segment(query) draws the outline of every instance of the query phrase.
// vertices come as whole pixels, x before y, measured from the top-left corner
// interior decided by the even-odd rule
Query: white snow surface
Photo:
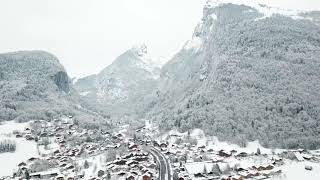
[[[320,178],[320,163],[306,162],[287,161],[286,160],[285,165],[281,166],[281,168],[282,172],[280,176],[275,176],[270,179],[272,180],[308,180],[306,179],[319,180]],[[311,171],[304,170],[306,165],[308,166],[312,166],[313,170]]]
[[[20,162],[26,161],[28,159],[32,157],[38,157],[38,151],[37,153],[36,143],[33,141],[28,141],[23,138],[15,138],[15,136],[9,134],[16,130],[21,131],[25,129],[28,125],[28,123],[17,123],[13,121],[8,121],[0,125],[0,140],[6,140],[4,139],[12,140],[16,142],[16,151],[13,153],[0,153],[0,177],[5,176],[11,176],[14,170]]]
[[[86,96],[91,92],[89,91],[84,91],[86,92],[81,92],[80,95],[82,96]]]
[[[196,51],[197,51],[201,48],[202,42],[202,40],[198,37],[193,37],[191,40],[187,41],[187,42],[184,47],[184,49],[188,50],[193,49]]]
[[[265,5],[259,3],[261,3],[262,2],[251,0],[208,0],[206,3],[206,7],[208,8],[212,8],[220,6],[224,4],[230,3],[240,5],[245,5],[251,7],[255,9],[259,12],[265,15],[264,16],[264,17],[257,19],[257,20],[265,18],[270,17],[273,15],[278,14],[294,18],[295,19],[300,19],[304,18],[298,15],[306,11],[298,10],[293,10],[275,7],[269,7]]]
[[[140,43],[142,44],[135,44],[131,50],[133,52],[137,55],[137,58],[141,60],[142,63],[138,63],[137,66],[143,69],[144,69],[152,74],[154,79],[156,79],[159,77],[159,73],[155,72],[155,69],[160,68],[162,67],[163,63],[159,61],[159,59],[151,57],[148,52],[147,47],[144,43]]]

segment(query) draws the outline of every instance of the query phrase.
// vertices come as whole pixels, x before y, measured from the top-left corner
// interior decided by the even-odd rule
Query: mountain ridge
[[[20,51],[0,54],[0,108],[0,121],[5,120],[16,120],[20,122],[29,121],[35,119],[53,120],[51,119],[67,115],[79,115],[81,116],[85,114],[93,118],[100,118],[98,114],[88,109],[81,107],[86,104],[80,100],[79,96],[73,87],[66,71],[59,61],[57,57],[52,54],[45,51],[33,50],[35,51]]]
[[[98,108],[102,108],[106,111],[116,116],[125,116],[125,114],[133,114],[137,109],[133,105],[139,98],[150,91],[155,83],[159,75],[160,70],[158,66],[153,64],[151,59],[147,53],[147,47],[143,44],[141,45],[135,46],[126,51],[116,58],[112,63],[97,74],[80,79],[75,83],[75,87],[86,100]]]
[[[195,30],[192,41],[201,41],[194,46],[184,48],[170,61],[162,68],[160,82],[148,107],[148,111],[145,117],[161,124],[162,128],[169,128],[176,127],[186,130],[194,128],[204,129],[208,134],[215,135],[224,140],[245,144],[246,140],[260,140],[266,146],[295,148],[300,147],[315,148],[319,147],[318,137],[320,132],[318,128],[319,118],[317,114],[319,107],[319,87],[316,82],[320,79],[319,68],[320,36],[319,25],[308,18],[299,18],[275,13],[268,16],[249,6],[232,4],[228,3],[204,8],[204,16]]]

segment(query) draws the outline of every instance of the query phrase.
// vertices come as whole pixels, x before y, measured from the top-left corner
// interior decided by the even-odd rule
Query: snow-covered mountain
[[[203,10],[203,18],[196,28],[192,37],[175,57],[162,68],[158,86],[149,99],[147,109],[147,118],[159,123],[163,128],[176,126],[184,130],[196,127],[204,129],[209,134],[216,135],[220,138],[240,143],[246,140],[253,140],[258,139],[266,145],[281,146],[292,148],[302,147],[319,148],[319,143],[320,132],[319,128],[320,118],[319,114],[320,106],[320,39],[319,12],[308,12],[284,10],[257,4],[242,5],[242,2],[234,4],[215,1],[208,1]]]
[[[115,59],[113,63],[96,75],[92,75],[78,80],[75,84],[75,87],[81,95],[93,104],[97,105],[97,108],[102,108],[113,114],[125,114],[129,112],[134,112],[136,107],[135,105],[144,95],[149,93],[153,88],[159,76],[160,70],[159,65],[153,62],[153,61],[148,55],[146,45],[142,44],[143,45],[137,45],[128,50]]]
[[[50,120],[65,115],[84,116],[94,118],[102,118],[97,113],[86,108],[85,107],[85,103],[81,101],[80,97],[73,87],[65,69],[54,55],[44,51],[20,51],[10,53],[0,54],[0,122],[7,120],[29,121],[36,119]]]
[[[0,100],[0,120],[8,120],[12,119],[27,120],[35,118],[45,119],[50,118],[64,110],[63,108],[67,107],[73,94],[68,75],[63,67],[55,56],[43,51],[21,51],[12,53],[0,54]]]

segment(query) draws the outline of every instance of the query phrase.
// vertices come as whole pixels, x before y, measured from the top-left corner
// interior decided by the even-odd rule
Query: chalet
[[[98,180],[100,179],[95,177],[91,177],[87,180]]]
[[[99,170],[97,174],[99,176],[97,177],[102,177],[105,173],[105,171],[101,170]]]
[[[28,165],[24,162],[22,162],[17,165],[20,167]]]
[[[300,161],[304,161],[304,159],[302,155],[299,151],[290,151],[286,153],[286,156],[288,156],[288,158],[293,159]]]
[[[148,173],[142,175],[142,180],[151,180],[151,175]]]
[[[132,174],[136,176],[139,174],[139,173],[135,171],[131,171],[131,175]]]
[[[302,154],[302,157],[307,160],[310,160],[314,157],[308,154]]]
[[[47,137],[48,135],[48,133],[46,132],[42,132],[40,135],[40,137]]]
[[[53,169],[51,170],[40,172],[30,174],[30,178],[33,179],[41,178],[42,179],[48,179],[58,176],[59,172],[60,173],[58,169]]]
[[[128,154],[123,157],[124,159],[128,159],[134,157],[134,154],[132,153],[130,153]]]
[[[208,151],[207,152],[211,153],[215,151],[211,148],[210,148],[206,150]]]
[[[168,144],[164,142],[163,142],[159,144],[159,147],[162,148],[167,148],[168,146]]]
[[[114,135],[119,139],[122,139],[124,136],[124,134],[122,133],[118,133]]]
[[[276,170],[269,170],[261,172],[261,176],[262,175],[269,177],[275,175],[281,174],[282,170],[278,169]]]
[[[67,164],[66,163],[62,163],[58,166],[62,168],[63,168],[67,166]]]
[[[26,171],[27,169],[27,168],[23,166],[24,167],[19,168],[23,171]]]
[[[131,167],[129,168],[134,169],[139,169],[141,167],[137,164],[133,164],[129,166]]]
[[[309,171],[312,171],[313,167],[311,166],[305,166],[305,169]]]
[[[260,173],[256,171],[250,170],[248,172],[249,177],[255,177],[260,175]]]
[[[147,167],[152,169],[156,168],[156,164],[155,163],[151,163],[147,165]]]
[[[39,159],[39,158],[32,157],[27,160],[28,162],[32,162]]]
[[[67,142],[64,140],[60,140],[59,143],[61,144],[65,144]]]
[[[134,165],[135,164],[139,164],[139,162],[137,161],[130,161],[126,163],[128,166]]]
[[[257,166],[258,165],[253,166],[252,168],[259,171],[270,170],[274,168],[275,167],[269,164],[265,165],[261,165]]]
[[[248,155],[248,153],[244,152],[240,152],[236,154],[236,157],[247,157]]]
[[[129,174],[126,178],[126,180],[135,180],[136,178],[136,176],[132,174]]]
[[[61,174],[59,175],[54,179],[59,180],[64,180],[65,179],[64,175]]]
[[[76,180],[76,178],[74,176],[70,175],[67,177],[67,180]]]
[[[127,161],[125,160],[115,160],[113,163],[117,165],[125,165]]]
[[[217,163],[217,162],[221,162],[225,159],[222,157],[217,156],[219,157],[211,157],[212,162]]]
[[[230,151],[232,155],[233,154],[236,154],[237,152],[237,150],[234,150],[234,149]]]
[[[59,127],[55,129],[55,132],[59,132],[65,130],[61,127]]]
[[[155,141],[154,139],[153,144],[153,146],[157,147],[161,146],[160,145],[159,141]]]
[[[67,170],[69,170],[74,169],[74,165],[73,165],[69,163],[70,164],[66,164],[68,165],[64,168]]]
[[[127,173],[123,171],[121,171],[116,174],[119,176],[125,176]]]
[[[134,143],[129,143],[128,147],[130,150],[138,148],[138,145]]]
[[[269,178],[263,175],[258,175],[260,176],[256,176],[255,179],[258,180],[262,180],[267,179]]]
[[[198,178],[205,178],[207,176],[202,173],[197,173],[193,175],[195,176],[193,177]]]
[[[219,154],[219,156],[225,157],[229,157],[233,154],[230,152],[228,152],[224,150],[220,150],[218,154]]]
[[[270,159],[276,162],[281,162],[283,159],[278,156],[274,156]]]
[[[35,140],[35,139],[31,134],[27,134],[26,136],[25,134],[25,139],[29,141]]]
[[[60,150],[58,149],[54,151],[53,154],[56,155],[60,153]]]
[[[230,178],[233,180],[243,180],[243,177],[238,175],[235,175]]]

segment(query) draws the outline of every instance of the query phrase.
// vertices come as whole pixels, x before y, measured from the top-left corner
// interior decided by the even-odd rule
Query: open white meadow
[[[12,121],[8,121],[0,125],[0,140],[9,139],[7,140],[12,140],[16,142],[16,151],[13,153],[7,152],[9,153],[0,153],[0,177],[3,176],[8,176],[12,175],[14,169],[16,169],[18,164],[21,162],[25,161],[31,157],[37,157],[38,153],[37,149],[36,142],[32,141],[28,141],[23,138],[17,138],[11,133],[16,130],[21,131],[23,131],[28,125],[28,123],[17,123]]]

